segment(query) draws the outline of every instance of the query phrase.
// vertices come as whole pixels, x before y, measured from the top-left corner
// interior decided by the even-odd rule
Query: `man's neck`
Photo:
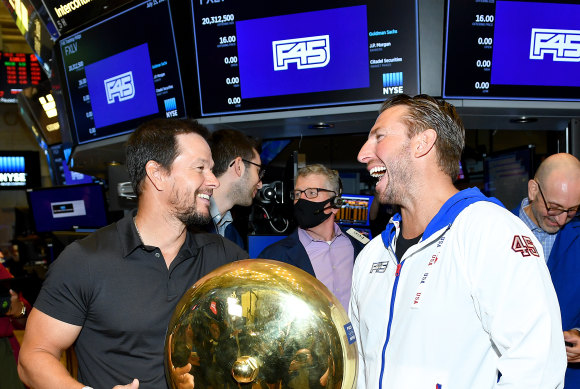
[[[406,205],[401,205],[402,229],[402,234],[405,239],[412,239],[424,233],[428,225],[448,199],[459,192],[453,185],[441,185],[437,189],[429,191],[422,191],[425,195],[418,198],[414,198]]]
[[[319,225],[305,230],[313,239],[325,241],[332,241],[335,237],[334,221],[334,217],[330,216],[332,217],[329,218]]]
[[[536,226],[539,227],[538,221],[537,220],[534,215],[532,211],[531,203],[528,204],[528,205],[523,208],[524,213],[525,213]]]
[[[162,217],[158,216],[160,213],[143,209],[140,207],[134,219],[135,225],[143,244],[149,246],[158,247],[162,253],[168,268],[176,256],[185,241],[186,235],[186,230],[185,225],[175,218],[170,219],[166,217]]]
[[[228,185],[224,184],[219,184],[221,186],[213,190],[212,198],[216,205],[219,213],[222,216],[234,206],[233,202],[230,199],[229,193],[231,189]]]

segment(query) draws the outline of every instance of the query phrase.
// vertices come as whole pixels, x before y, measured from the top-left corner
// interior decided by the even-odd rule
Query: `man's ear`
[[[145,168],[147,178],[158,191],[162,191],[165,189],[165,185],[167,176],[166,170],[156,161],[151,160],[146,163]]]
[[[437,134],[435,130],[431,129],[427,129],[422,132],[414,137],[413,152],[414,157],[421,157],[426,155],[432,150],[437,139]]]
[[[245,165],[241,157],[239,157],[239,156],[235,158],[232,165],[230,166],[234,169],[234,173],[239,177],[241,177],[243,174],[245,169]]]
[[[536,181],[532,179],[528,181],[528,198],[529,202],[532,202],[536,200],[538,193],[538,185]]]

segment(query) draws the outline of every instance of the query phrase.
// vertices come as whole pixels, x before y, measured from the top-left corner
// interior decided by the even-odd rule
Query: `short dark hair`
[[[408,136],[411,137],[431,128],[436,131],[437,135],[435,146],[437,157],[439,167],[455,181],[459,173],[459,165],[462,153],[465,143],[465,129],[462,121],[456,111],[454,106],[442,100],[439,100],[427,95],[423,94],[412,97],[405,94],[399,94],[385,101],[380,108],[380,113],[392,107],[400,105],[406,106],[408,110],[408,114],[404,115],[403,119],[408,128]]]
[[[213,173],[218,178],[226,172],[232,160],[238,157],[247,160],[253,159],[255,149],[259,154],[259,142],[257,139],[250,137],[239,131],[230,129],[223,129],[212,132],[209,142],[214,163]]]
[[[126,164],[133,188],[137,196],[140,196],[142,189],[142,184],[146,175],[146,163],[152,160],[158,163],[165,169],[169,171],[173,162],[179,153],[176,137],[177,135],[193,133],[201,136],[207,141],[210,133],[208,129],[194,120],[178,119],[154,119],[140,125],[131,135],[127,143],[126,152]]]

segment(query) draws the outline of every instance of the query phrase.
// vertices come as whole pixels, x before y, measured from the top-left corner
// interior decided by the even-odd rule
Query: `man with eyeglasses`
[[[217,233],[232,241],[246,250],[246,240],[234,225],[234,221],[231,210],[235,206],[250,206],[257,192],[262,186],[262,179],[265,173],[258,150],[259,146],[257,141],[236,130],[224,130],[215,131],[211,136],[210,143],[214,165],[213,172],[220,182],[220,187],[215,189],[211,198],[210,211],[212,222],[209,226],[209,231]]]
[[[580,226],[580,220],[577,216],[580,202],[580,161],[571,154],[561,153],[550,156],[541,163],[534,178],[528,182],[528,197],[523,199],[521,205],[515,212],[533,232],[542,245],[547,263],[558,298],[560,306],[568,359],[568,368],[566,372],[565,388],[580,388]]]
[[[340,179],[337,171],[328,168],[320,164],[313,164],[300,169],[295,180],[295,186],[291,196],[294,201],[294,215],[299,227],[287,237],[265,248],[257,258],[273,259],[294,265],[319,279],[338,299],[345,309],[348,309],[354,260],[365,245],[356,233],[344,231],[335,223],[335,216],[342,204]]]

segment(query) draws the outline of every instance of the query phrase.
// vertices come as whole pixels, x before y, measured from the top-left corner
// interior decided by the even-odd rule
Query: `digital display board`
[[[59,59],[63,73],[63,90],[66,97],[70,117],[68,121],[77,145],[131,132],[144,121],[155,117],[182,118],[186,116],[186,109],[168,0],[155,0],[141,3],[59,41]],[[156,28],[144,28],[152,25]]]
[[[444,98],[541,100],[580,100],[580,4],[576,1],[558,1],[448,0],[443,94]]]
[[[14,20],[18,28],[31,48],[32,48],[45,72],[49,77],[51,74],[51,69],[52,53],[54,41],[60,36],[47,12],[41,0],[3,0],[4,4]]]
[[[0,52],[0,81],[1,85],[0,92],[0,103],[17,103],[17,95],[26,87],[39,85],[42,80],[43,74],[39,62],[34,54],[4,52]]]
[[[36,187],[40,186],[41,182],[39,153],[35,151],[0,151],[0,189],[22,189]]]
[[[361,226],[369,226],[369,212],[374,196],[364,195],[354,195],[344,194],[340,197],[343,199],[343,204],[336,215],[335,219],[338,224],[354,225]]]
[[[119,7],[132,1],[133,0],[42,0],[46,7],[46,9],[59,32],[63,34],[91,21],[96,18]]]
[[[400,93],[416,94],[419,90],[418,38],[417,1],[299,1],[271,4],[256,1],[236,2],[202,2],[194,0],[192,4],[196,60],[200,99],[200,117],[299,108],[378,102],[389,96]]]
[[[71,150],[70,148],[66,147],[62,144],[57,144],[48,147],[47,159],[53,182],[56,185],[73,185],[91,183],[95,181],[92,176],[73,171],[70,170],[67,163],[68,156],[70,156]]]

